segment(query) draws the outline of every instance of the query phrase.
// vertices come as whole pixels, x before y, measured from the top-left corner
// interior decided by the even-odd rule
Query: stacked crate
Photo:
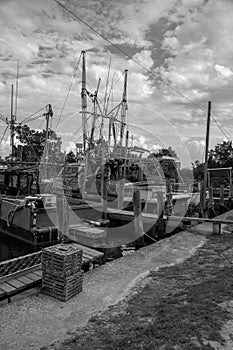
[[[81,270],[82,262],[82,257],[83,251],[74,243],[70,244],[60,244],[50,247],[43,249],[42,254],[42,292],[45,294],[53,297],[63,301],[66,301],[75,295],[82,291],[83,277],[83,271]]]

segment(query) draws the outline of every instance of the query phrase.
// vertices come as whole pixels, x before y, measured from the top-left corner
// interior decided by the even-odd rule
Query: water
[[[19,257],[24,255],[29,254],[34,252],[34,248],[30,245],[13,238],[6,235],[1,232],[0,233],[0,262],[3,261]]]

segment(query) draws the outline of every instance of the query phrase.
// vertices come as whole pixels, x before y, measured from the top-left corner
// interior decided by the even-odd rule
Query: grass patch
[[[219,305],[224,302],[233,299],[233,237],[229,233],[218,237],[211,237],[201,249],[193,256],[181,264],[171,267],[167,267],[151,273],[152,280],[135,296],[128,300],[111,307],[101,315],[93,317],[85,328],[78,330],[75,336],[55,348],[74,350],[104,349],[109,350],[124,349],[135,350],[139,349],[158,350],[196,350],[200,349],[207,350],[215,349],[208,341],[216,341],[224,347],[225,340],[220,331],[226,322],[231,319],[231,314]]]

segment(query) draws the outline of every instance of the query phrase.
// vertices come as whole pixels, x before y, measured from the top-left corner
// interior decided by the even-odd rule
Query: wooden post
[[[167,215],[172,215],[173,205],[172,198],[171,185],[170,180],[167,180],[166,183],[166,203]]]
[[[224,192],[225,186],[226,185],[222,184],[220,186],[220,195],[219,202],[220,206],[224,206]]]
[[[69,234],[69,206],[66,197],[61,196],[57,196],[56,201],[57,210],[57,214],[58,234],[58,240],[62,241],[63,243],[64,239],[64,236],[68,236]]]
[[[120,164],[120,181],[118,181],[118,207],[116,208],[121,209],[123,209],[124,199],[124,189],[125,181],[122,169],[122,167]]]
[[[221,223],[212,223],[212,234],[215,235],[220,235],[221,233]]]
[[[101,182],[101,191],[102,209],[102,219],[106,220],[107,218],[107,206],[108,188],[108,171],[105,164],[104,153],[104,148],[102,148],[102,163]]]
[[[163,233],[163,223],[164,205],[163,193],[162,191],[158,191],[157,194],[157,207],[158,225],[158,236],[160,237]]]
[[[232,168],[230,169],[229,182],[229,198],[231,201],[233,194],[232,189],[233,191],[232,180]]]
[[[136,245],[144,246],[144,237],[143,220],[141,210],[141,199],[140,190],[135,189],[133,195],[133,201],[134,219],[134,224],[135,234],[137,242]]]
[[[211,185],[208,189],[209,197],[208,205],[209,209],[212,209],[214,205],[213,192],[213,188]]]
[[[204,219],[205,215],[205,209],[206,205],[205,205],[206,200],[205,189],[204,182],[201,182],[200,198],[200,204],[199,213],[199,217],[203,217]]]

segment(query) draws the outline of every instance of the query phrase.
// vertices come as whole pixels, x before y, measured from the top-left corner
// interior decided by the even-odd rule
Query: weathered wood
[[[107,217],[107,207],[108,185],[108,171],[105,162],[105,149],[103,145],[102,147],[101,155],[102,157],[102,162],[101,181],[101,192],[102,210],[102,219],[106,219]]]
[[[232,199],[233,195],[233,191],[232,178],[232,170],[230,171],[229,186],[229,199]]]
[[[125,181],[124,179],[120,179],[122,180],[118,181],[118,195],[117,208],[119,209],[123,209],[124,197],[124,189]]]
[[[7,275],[0,278],[0,300],[8,299],[9,303],[11,297],[24,291],[40,284],[42,280],[42,276],[41,263],[34,266],[27,268],[21,270]],[[83,250],[82,265],[89,263],[96,260],[104,255],[104,253],[97,251],[81,245],[75,243],[76,246]],[[21,258],[15,258],[14,260],[16,260]],[[31,254],[28,255],[30,258]]]
[[[163,193],[162,191],[158,191],[157,194],[157,213],[158,219],[157,223],[158,227],[158,236],[161,236],[163,233],[163,223],[164,207],[165,203],[164,202]]]
[[[170,180],[167,180],[166,183],[166,209],[167,215],[172,215],[173,207],[172,194],[171,189],[171,185]]]
[[[213,187],[211,185],[208,189],[209,197],[208,204],[208,208],[211,209],[214,207],[213,191]]]
[[[199,182],[198,184],[200,188],[200,197],[199,212],[199,216],[203,218],[204,216],[204,204],[203,191],[204,187],[203,186],[203,182]]]
[[[212,234],[215,235],[220,235],[221,233],[221,223],[212,223]]]
[[[68,236],[69,232],[69,206],[67,200],[65,196],[57,196],[56,200],[57,210],[57,215],[58,237],[59,240],[62,241],[64,240],[64,235],[67,236]]]
[[[133,195],[133,203],[134,217],[134,221],[135,237],[138,241],[137,243],[141,245],[145,244],[144,243],[144,233],[142,216],[141,209],[141,197],[140,190],[136,190],[135,188]]]
[[[25,284],[17,279],[10,279],[8,282],[8,284],[12,285],[14,288],[15,286],[15,288],[20,290],[21,289],[25,286]]]
[[[163,193],[162,191],[158,191],[157,194],[157,214],[158,218],[163,218],[164,210],[164,202]]]
[[[6,282],[2,282],[4,283],[0,283],[0,289],[4,290],[6,293],[12,293],[16,291],[16,288],[12,286]]]
[[[225,186],[226,185],[222,184],[220,186],[220,193],[219,204],[223,206],[224,206],[224,192]]]

